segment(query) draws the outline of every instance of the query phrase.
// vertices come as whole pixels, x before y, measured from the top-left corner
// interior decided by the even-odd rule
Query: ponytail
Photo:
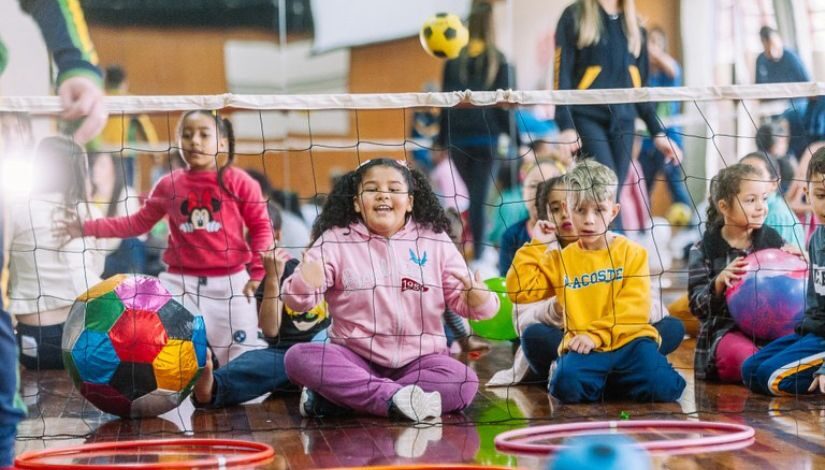
[[[216,125],[222,137],[226,138],[228,148],[227,159],[224,165],[219,168],[217,178],[219,187],[233,198],[238,199],[238,197],[225,186],[224,179],[224,175],[226,171],[233,163],[235,159],[235,141],[234,130],[230,120],[216,115]]]

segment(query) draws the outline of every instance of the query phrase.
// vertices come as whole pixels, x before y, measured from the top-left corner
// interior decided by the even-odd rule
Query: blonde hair
[[[618,189],[618,180],[615,172],[606,166],[592,159],[587,159],[579,163],[566,174],[565,178],[568,188],[568,201],[571,207],[575,208],[586,202],[600,203],[606,201],[615,201]]]
[[[603,28],[599,10],[598,0],[578,0],[579,13],[578,17],[577,48],[581,49],[596,44],[600,40]],[[628,50],[634,57],[638,58],[641,52],[642,42],[641,30],[635,7],[635,0],[619,0],[619,7],[624,14],[623,28],[628,44]]]

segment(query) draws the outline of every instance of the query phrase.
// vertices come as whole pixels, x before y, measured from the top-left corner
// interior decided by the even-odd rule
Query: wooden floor
[[[581,406],[562,405],[549,398],[542,387],[533,385],[481,390],[473,404],[464,414],[444,417],[441,425],[418,427],[402,422],[370,417],[342,420],[303,420],[297,412],[298,394],[283,395],[219,411],[194,411],[188,401],[180,408],[157,418],[138,421],[124,421],[101,413],[86,403],[73,388],[67,374],[60,372],[35,373],[23,372],[23,391],[30,409],[30,416],[19,429],[18,451],[112,440],[187,437],[230,437],[267,443],[276,450],[276,461],[263,468],[282,469],[320,468],[418,462],[423,463],[471,462],[536,469],[545,465],[544,459],[512,456],[496,452],[493,445],[494,436],[502,431],[540,424],[595,420],[618,419],[620,412],[627,411],[631,418],[704,419],[748,424],[756,429],[756,443],[744,450],[700,455],[657,457],[653,461],[662,468],[783,468],[804,469],[825,468],[825,400],[821,397],[779,398],[757,396],[738,386],[725,386],[695,382],[691,371],[693,340],[688,340],[670,358],[688,381],[686,391],[678,404],[644,404],[616,403]],[[488,355],[470,363],[484,381],[497,369],[505,367],[511,359],[511,347],[499,343]]]

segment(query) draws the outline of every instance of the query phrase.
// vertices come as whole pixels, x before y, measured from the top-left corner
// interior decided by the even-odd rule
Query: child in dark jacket
[[[744,383],[752,390],[763,394],[784,395],[818,391],[825,394],[825,303],[825,229],[820,224],[811,238],[809,248],[810,263],[805,316],[796,328],[795,333],[775,340],[745,362],[742,368]],[[805,190],[819,224],[825,223],[825,148],[820,148],[812,157],[806,174],[807,186]]]

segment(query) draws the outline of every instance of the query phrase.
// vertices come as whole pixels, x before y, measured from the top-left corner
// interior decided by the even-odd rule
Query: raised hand
[[[283,275],[286,263],[292,258],[289,252],[281,248],[273,248],[273,249],[260,254],[260,257],[268,278],[274,279],[279,282]]]
[[[320,288],[324,285],[325,279],[325,275],[323,266],[320,261],[308,259],[306,254],[304,252],[302,261],[298,268],[300,270],[300,274],[305,283],[316,289]]]
[[[459,280],[463,285],[464,289],[461,295],[463,301],[471,308],[476,308],[484,304],[492,294],[484,283],[482,282],[480,273],[476,272],[474,276],[469,276],[465,273],[457,271],[450,271],[449,274]]]
[[[557,229],[556,224],[548,220],[538,220],[534,228],[533,235],[534,240],[546,245],[549,245],[557,241]]]

